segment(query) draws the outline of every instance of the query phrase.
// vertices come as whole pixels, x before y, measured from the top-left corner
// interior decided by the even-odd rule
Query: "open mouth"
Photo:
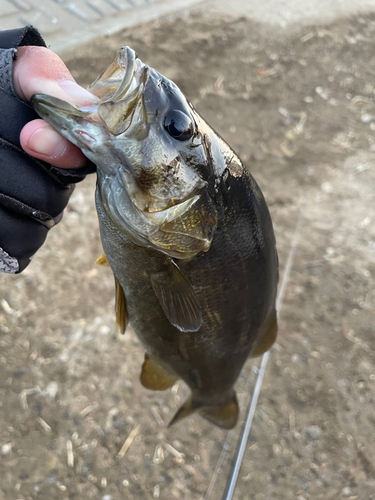
[[[98,102],[88,106],[75,105],[49,95],[37,94],[32,97],[32,104],[37,113],[67,138],[81,147],[79,138],[74,138],[75,134],[84,133],[89,142],[95,137],[100,137],[103,133],[106,137],[108,132],[115,136],[125,133],[126,137],[133,137],[140,140],[147,136],[147,114],[144,106],[143,95],[145,85],[147,78],[148,66],[144,65],[133,50],[128,47],[124,47],[119,50],[115,59],[111,64],[93,84],[87,89],[98,98]]]
[[[124,133],[128,136],[132,135],[139,127],[147,122],[147,116],[142,98],[147,77],[148,66],[144,65],[133,50],[128,47],[124,47],[119,50],[115,60],[93,84],[89,87],[89,91],[101,99],[98,108],[98,114],[105,123],[110,132],[116,136]]]
[[[124,99],[133,94],[140,85],[145,82],[146,78],[147,66],[141,62],[134,50],[128,47],[122,47],[118,52],[114,61],[108,67],[88,88],[89,92],[97,96],[103,104],[108,101],[116,102]]]

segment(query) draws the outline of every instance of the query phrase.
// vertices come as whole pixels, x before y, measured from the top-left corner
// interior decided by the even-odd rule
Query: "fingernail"
[[[36,130],[31,136],[28,142],[28,147],[33,151],[40,154],[55,158],[63,154],[66,149],[68,144],[67,140],[54,130],[54,129],[47,127],[43,127]]]
[[[72,97],[76,98],[81,101],[87,101],[90,103],[97,101],[97,97],[92,94],[77,84],[73,81],[69,80],[61,80],[58,84],[66,93]]]

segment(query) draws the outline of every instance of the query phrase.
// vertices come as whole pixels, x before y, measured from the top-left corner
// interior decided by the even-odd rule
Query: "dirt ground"
[[[241,156],[265,193],[274,222],[280,258],[282,279],[298,219],[303,220],[297,235],[295,258],[280,315],[280,333],[271,355],[234,499],[262,500],[375,499],[375,341],[374,336],[375,204],[375,17],[343,19],[331,25],[306,27],[287,33],[240,18],[227,18],[197,10],[190,14],[169,18],[104,38],[65,55],[65,60],[80,84],[88,84],[104,69],[121,45],[129,44],[145,61],[176,82],[200,112]],[[237,426],[223,449],[228,434],[195,416],[168,430],[165,425],[187,395],[180,382],[171,390],[157,394],[142,388],[138,379],[144,351],[130,329],[123,337],[115,332],[113,279],[109,270],[93,265],[101,250],[93,198],[95,181],[93,176],[77,187],[62,223],[54,229],[29,268],[21,276],[0,276],[0,500],[137,499],[220,500],[241,425]],[[249,360],[236,386],[243,415],[257,370]]]

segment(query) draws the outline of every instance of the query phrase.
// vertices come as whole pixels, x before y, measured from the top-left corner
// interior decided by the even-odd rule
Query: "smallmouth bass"
[[[224,428],[232,428],[238,420],[238,404],[233,386],[247,358],[260,355],[270,347],[276,338],[277,326],[275,305],[278,276],[278,261],[272,223],[265,200],[256,182],[236,154],[204,120],[175,84],[141,61],[132,49],[123,46],[113,62],[88,89],[98,100],[90,106],[78,106],[47,95],[37,94],[31,100],[37,113],[69,140],[78,146],[97,166],[96,205],[104,254],[97,262],[109,265],[115,277],[116,315],[117,326],[123,333],[129,321],[146,351],[141,375],[142,385],[153,390],[165,390],[181,377],[191,389],[191,396],[176,413],[171,424],[195,411],[214,424]]]

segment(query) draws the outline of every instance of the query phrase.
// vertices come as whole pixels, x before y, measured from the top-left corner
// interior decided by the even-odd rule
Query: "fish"
[[[180,378],[186,383],[192,393],[171,419],[170,425],[196,412],[214,425],[227,429],[233,428],[238,421],[239,408],[234,385],[247,359],[261,355],[274,343],[277,333],[276,295],[278,279],[278,259],[272,222],[264,196],[250,172],[237,155],[201,116],[174,83],[143,62],[130,47],[121,47],[113,61],[88,89],[96,98],[94,103],[82,107],[42,93],[32,96],[32,104],[37,113],[83,152],[97,167],[97,183],[95,199],[104,254],[98,260],[98,264],[109,265],[115,278],[116,324],[122,333],[130,323],[146,352],[140,378],[143,387],[154,390],[167,390]]]

